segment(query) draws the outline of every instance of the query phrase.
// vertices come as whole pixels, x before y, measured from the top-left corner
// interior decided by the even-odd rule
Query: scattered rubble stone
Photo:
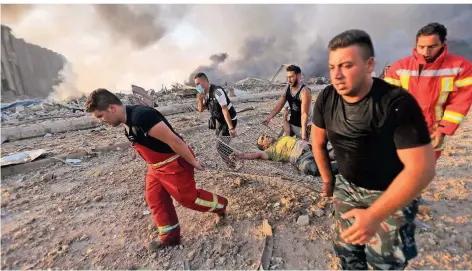
[[[298,225],[303,226],[309,225],[309,216],[307,215],[302,215],[298,217],[297,222]]]
[[[48,173],[46,174],[41,177],[41,181],[48,182],[46,181],[50,181],[54,179],[55,179],[55,177],[54,173]]]

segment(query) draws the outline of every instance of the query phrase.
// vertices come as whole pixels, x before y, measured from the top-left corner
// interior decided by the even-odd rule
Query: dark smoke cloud
[[[327,67],[328,59],[328,50],[326,44],[319,35],[314,42],[309,46],[307,52],[309,56],[306,62],[302,63],[303,70],[303,74],[308,77],[319,76],[329,77],[329,71]]]
[[[1,4],[1,23],[3,24],[7,24],[16,23],[20,21],[34,6],[35,5],[29,4]]]
[[[367,31],[372,37],[376,53],[376,73],[380,72],[386,63],[391,63],[403,57],[410,55],[415,43],[415,35],[419,28],[430,22],[438,21],[448,28],[448,39],[451,52],[469,57],[472,19],[472,5],[310,5],[272,5],[268,6],[252,5],[239,5],[236,7],[214,6],[222,15],[225,28],[219,31],[227,31],[235,41],[240,40],[239,49],[232,51],[230,60],[212,70],[213,74],[218,74],[220,78],[214,78],[219,83],[226,81],[236,81],[248,76],[253,76],[271,79],[281,64],[295,64],[301,67],[303,73],[306,77],[317,76],[329,76],[327,44],[337,34],[348,29],[358,28]],[[230,13],[235,13],[240,16],[230,17]],[[220,77],[225,74],[224,78]]]
[[[228,56],[229,55],[225,53],[221,53],[219,54],[215,54],[210,56],[210,60],[214,63],[219,64],[223,63],[227,58]]]
[[[196,73],[202,72],[206,74],[209,78],[216,79],[216,81],[226,76],[226,75],[223,71],[219,69],[220,64],[224,63],[227,58],[228,58],[228,54],[226,53],[221,53],[219,54],[214,54],[210,56],[211,64],[209,65],[202,65],[196,68],[189,76],[186,82],[184,83],[187,85],[194,85],[194,77]]]
[[[467,40],[456,39],[450,40],[446,43],[448,43],[448,49],[450,53],[460,55],[466,58],[470,61],[472,61],[472,38],[471,38]]]
[[[160,10],[159,6],[155,5],[146,5],[152,13],[139,13],[133,10],[133,7],[129,5],[115,4],[103,4],[99,5],[93,5],[100,18],[108,28],[110,36],[116,41],[119,42],[126,40],[130,41],[133,46],[137,49],[141,49],[157,42],[165,35],[167,29],[160,21],[158,17]]]
[[[380,72],[384,65],[411,54],[417,30],[426,23],[437,21],[447,26],[450,50],[464,56],[470,55],[472,12],[472,5],[455,5],[451,4],[433,5],[293,5],[110,5],[106,6],[80,5],[34,5],[32,12],[23,5],[14,5],[19,11],[10,12],[2,5],[2,21],[6,13],[20,22],[10,25],[18,37],[62,53],[72,62],[80,90],[86,92],[98,87],[127,89],[130,83],[139,84],[149,88],[158,88],[185,79],[192,83],[194,74],[199,71],[207,72],[211,81],[217,83],[232,82],[251,76],[271,79],[282,64],[295,64],[301,67],[305,76],[327,75],[327,43],[337,34],[345,30],[354,28],[366,30],[373,39],[376,55],[376,73]],[[216,52],[225,52],[225,58],[215,56],[207,57]]]

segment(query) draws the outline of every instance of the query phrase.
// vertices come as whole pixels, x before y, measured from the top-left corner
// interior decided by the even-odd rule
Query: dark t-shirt
[[[126,135],[131,142],[135,142],[145,146],[157,152],[164,153],[172,153],[174,152],[169,145],[155,138],[148,135],[149,130],[154,126],[162,121],[178,136],[181,138],[180,135],[175,132],[170,124],[164,116],[160,112],[153,108],[141,105],[133,105],[131,106],[126,106],[126,113],[127,115],[126,126],[130,127],[130,131],[125,130]]]
[[[363,99],[355,103],[346,103],[331,85],[326,87],[318,97],[314,107],[313,123],[318,127],[326,130],[329,140],[332,144],[341,174],[349,181],[364,188],[374,190],[386,190],[395,177],[402,171],[404,166],[397,154],[397,149],[406,149],[430,144],[431,140],[424,117],[418,104],[414,98],[404,90],[389,84],[380,79],[374,78],[372,89]]]

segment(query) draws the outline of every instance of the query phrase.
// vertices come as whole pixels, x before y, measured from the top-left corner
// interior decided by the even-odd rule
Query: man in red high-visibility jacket
[[[455,132],[467,114],[472,102],[472,64],[465,57],[449,54],[446,42],[447,30],[441,23],[429,23],[418,31],[416,37],[416,47],[413,51],[413,55],[401,59],[391,65],[388,69],[384,80],[394,85],[400,86],[413,95],[420,105],[428,126],[436,153],[436,161],[446,146],[446,136],[452,136]]]

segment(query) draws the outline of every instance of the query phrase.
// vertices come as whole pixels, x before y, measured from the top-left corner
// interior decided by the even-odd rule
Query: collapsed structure
[[[61,82],[59,73],[67,62],[65,57],[48,49],[26,42],[22,39],[18,39],[12,34],[12,30],[7,26],[1,25],[1,96],[2,102],[28,98],[45,98],[53,91],[53,87]]]

